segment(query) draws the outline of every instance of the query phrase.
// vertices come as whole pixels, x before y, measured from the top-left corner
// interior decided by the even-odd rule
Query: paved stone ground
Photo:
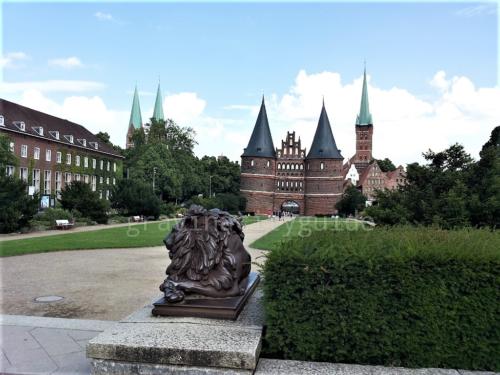
[[[158,287],[164,278],[165,269],[169,261],[166,248],[161,246],[145,248],[85,250],[44,253],[0,258],[1,281],[0,290],[0,314],[7,314],[105,320],[119,320],[161,296]],[[250,243],[283,223],[278,221],[266,220],[245,226],[245,244],[247,248]],[[36,297],[54,295],[64,297],[62,301],[50,303],[38,303],[34,301]],[[253,259],[258,261],[263,252],[249,248]]]
[[[49,318],[6,315],[0,315],[0,374],[44,374],[73,375],[90,373],[90,364],[86,357],[85,347],[88,341],[107,328],[113,326],[114,322],[104,321]]]

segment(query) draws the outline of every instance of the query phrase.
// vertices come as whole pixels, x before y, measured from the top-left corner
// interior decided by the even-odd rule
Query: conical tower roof
[[[140,129],[142,126],[142,119],[139,100],[137,85],[135,88],[133,100],[131,113],[129,122],[129,126],[131,125],[136,129]]]
[[[372,117],[369,110],[368,93],[367,87],[366,72],[366,67],[364,73],[362,93],[360,111],[357,117],[356,121],[356,125],[373,125]]]
[[[307,156],[307,159],[344,159],[337,147],[331,128],[327,113],[325,108],[324,101],[323,102],[321,113],[316,130],[310,150]]]
[[[259,113],[248,145],[244,150],[243,156],[266,157],[275,157],[276,154],[268,121],[264,100],[263,96]]]
[[[160,84],[159,82],[158,85],[157,92],[154,109],[153,116],[152,118],[156,120],[157,121],[164,121],[164,116],[161,91]]]

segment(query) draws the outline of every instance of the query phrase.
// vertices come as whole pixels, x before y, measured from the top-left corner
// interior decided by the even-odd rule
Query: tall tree
[[[358,212],[362,211],[365,207],[366,198],[355,186],[349,186],[346,190],[341,200],[337,201],[336,207],[341,215],[354,215]]]
[[[386,159],[376,159],[377,163],[379,166],[382,172],[394,171],[397,168],[389,158],[384,158]]]

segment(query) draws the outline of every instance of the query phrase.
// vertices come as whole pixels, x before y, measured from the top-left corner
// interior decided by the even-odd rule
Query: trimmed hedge
[[[430,228],[403,228],[364,231],[317,231],[307,238],[295,237],[270,252],[264,267],[264,300],[267,323],[263,356],[301,360],[411,367],[434,367],[500,371],[500,232],[470,229],[457,231],[448,231]]]

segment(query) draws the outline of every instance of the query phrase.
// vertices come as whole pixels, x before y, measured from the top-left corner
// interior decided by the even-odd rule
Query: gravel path
[[[104,320],[118,320],[157,298],[161,296],[158,287],[164,278],[164,273],[169,260],[165,246],[142,248],[85,250],[53,252],[0,258],[1,281],[0,290],[0,314],[9,314]],[[244,242],[246,246],[283,223],[271,220],[266,220],[245,226],[244,231],[246,236]],[[36,297],[51,295],[65,297],[61,301],[49,303],[34,302]],[[249,249],[254,261],[265,252],[255,249]]]

